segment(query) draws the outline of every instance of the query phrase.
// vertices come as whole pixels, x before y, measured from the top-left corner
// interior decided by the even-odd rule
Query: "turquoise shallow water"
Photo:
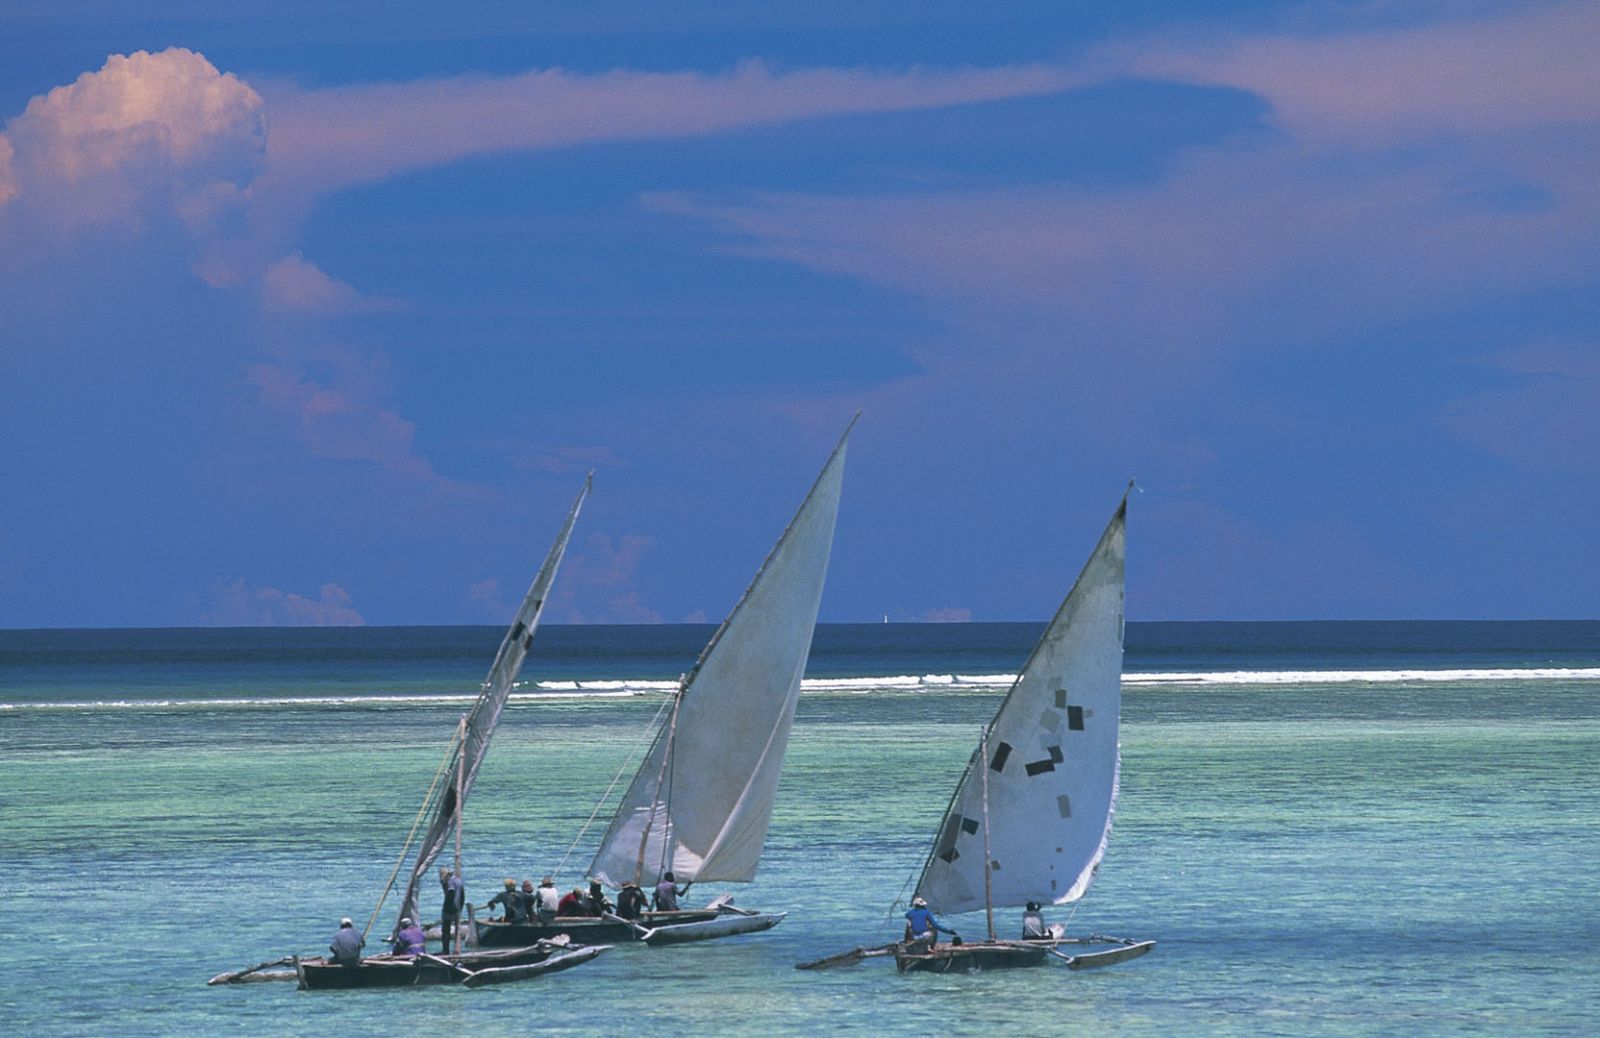
[[[831,1028],[887,1034],[1592,1034],[1600,1030],[1600,809],[1595,798],[1600,739],[1600,624],[1547,630],[1517,625],[1459,625],[1427,632],[1381,624],[1356,632],[1315,625],[1210,625],[1186,635],[1131,627],[1123,735],[1123,789],[1107,862],[1070,928],[1159,939],[1155,953],[1115,969],[1080,973],[1051,969],[959,977],[900,976],[883,960],[819,974],[793,971],[794,962],[895,936],[885,911],[918,864],[972,743],[1002,692],[993,682],[942,680],[991,674],[1025,652],[1034,627],[822,631],[812,672],[845,686],[807,685],[759,880],[734,892],[740,904],[792,913],[767,934],[675,949],[620,948],[570,974],[498,989],[300,994],[288,983],[207,989],[207,976],[291,951],[320,952],[340,914],[369,914],[454,723],[487,663],[497,632],[317,635],[259,632],[249,654],[213,648],[218,632],[132,632],[120,653],[101,654],[101,640],[0,633],[0,850],[11,939],[0,946],[0,1030],[13,1034],[383,1033],[442,1028],[474,1034],[808,1034]],[[537,876],[554,868],[617,770],[640,749],[659,694],[520,698],[509,708],[468,810],[467,879],[480,903],[504,875]],[[559,630],[546,659],[529,660],[528,679],[668,679],[692,659],[703,629]],[[577,880],[600,832],[596,826],[561,874]],[[953,920],[966,934],[981,932],[981,914]]]

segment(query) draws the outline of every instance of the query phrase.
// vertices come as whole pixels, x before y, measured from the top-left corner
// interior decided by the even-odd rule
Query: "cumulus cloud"
[[[22,114],[7,123],[0,147],[0,203],[23,208],[37,222],[65,230],[110,223],[133,223],[156,213],[171,213],[190,226],[208,227],[239,200],[238,189],[253,180],[263,167],[266,133],[262,98],[232,73],[221,73],[201,55],[179,47],[154,54],[143,51],[110,57],[99,71],[83,73],[75,82],[33,99]]]
[[[221,585],[214,589],[212,607],[202,616],[202,623],[211,626],[360,626],[364,624],[362,616],[352,607],[350,594],[336,583],[323,584],[316,599],[268,586],[252,587],[241,578]]]

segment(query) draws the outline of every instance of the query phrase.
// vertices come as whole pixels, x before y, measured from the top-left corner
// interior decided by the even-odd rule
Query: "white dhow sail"
[[[465,722],[465,734],[444,782],[439,787],[439,803],[419,849],[401,905],[400,915],[419,919],[417,899],[420,882],[456,826],[458,787],[462,802],[466,800],[510,692],[532,644],[551,587],[564,556],[574,525],[591,486],[592,473],[575,499],[564,524],[527,593],[483,683],[481,692]]]
[[[1083,896],[1106,849],[1118,786],[1120,690],[1124,621],[1125,495],[1099,543],[985,732],[988,761],[971,760],[957,788],[915,890],[937,911],[954,914],[985,907],[985,815],[987,823],[990,900],[992,907],[1017,907],[1030,901],[1064,903]]]
[[[755,875],[766,835],[827,570],[842,485],[848,428],[799,510],[743,596],[679,686],[674,706],[612,819],[589,873],[614,888],[629,880],[648,887],[670,870],[678,881],[748,881]]]

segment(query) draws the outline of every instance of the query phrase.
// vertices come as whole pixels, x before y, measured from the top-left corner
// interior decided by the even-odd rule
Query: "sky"
[[[1600,101],[1600,5],[1477,0],[1108,4],[1103,2],[719,4],[417,2],[15,0],[0,7],[0,627],[507,623],[588,471],[595,481],[546,620],[565,623],[716,622],[732,607],[857,410],[823,621],[1042,620],[1062,599],[1130,479],[1128,613],[1132,620],[1600,617]]]

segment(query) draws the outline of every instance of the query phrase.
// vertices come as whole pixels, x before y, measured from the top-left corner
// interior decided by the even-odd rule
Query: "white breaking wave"
[[[1502,682],[1529,681],[1600,681],[1600,668],[1487,668],[1479,669],[1443,669],[1145,672],[1124,673],[1123,685],[1132,688],[1174,686],[1256,686]],[[0,712],[96,710],[171,710],[330,707],[464,705],[476,700],[477,692],[462,693],[347,695],[286,695],[257,697],[126,699],[59,702],[0,702]],[[927,674],[805,679],[801,691],[810,694],[962,693],[972,691],[1004,691],[1016,680],[1013,674]],[[676,681],[611,679],[519,682],[509,701],[527,703],[554,699],[621,698],[670,695],[677,687]]]

